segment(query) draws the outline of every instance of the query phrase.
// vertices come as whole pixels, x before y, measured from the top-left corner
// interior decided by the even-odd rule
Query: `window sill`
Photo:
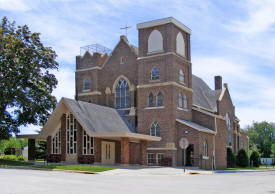
[[[179,83],[185,86],[186,86],[185,82],[179,81]]]
[[[164,50],[157,50],[159,51],[155,51],[147,52],[147,55],[151,55],[156,54],[164,53]]]
[[[160,79],[154,80],[150,79],[149,82],[152,83],[156,83],[160,82]]]
[[[208,160],[210,158],[208,156],[204,156],[202,157],[204,160]]]
[[[158,106],[156,107],[149,107],[143,108],[147,110],[156,109],[162,109],[166,107],[164,106]]]
[[[84,90],[83,88],[82,92],[90,92],[92,90],[90,89],[86,89]]]
[[[178,110],[186,111],[187,113],[188,109],[184,109],[184,108],[177,107]]]

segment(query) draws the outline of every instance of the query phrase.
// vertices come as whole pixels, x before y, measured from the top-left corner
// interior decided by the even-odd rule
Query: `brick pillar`
[[[126,137],[122,137],[121,140],[121,164],[129,164],[129,138]]]
[[[147,165],[147,141],[140,141],[140,148],[141,158],[140,163],[141,161],[141,165]]]
[[[130,107],[135,107],[135,92],[134,85],[131,85],[130,90]]]
[[[35,139],[28,139],[28,160],[32,160],[31,161],[35,160]]]
[[[66,116],[64,113],[61,118],[61,161],[65,161],[66,157]]]
[[[94,152],[95,162],[96,162],[100,163],[101,161],[101,141],[103,141],[99,138],[94,138]]]
[[[52,147],[52,138],[53,137],[49,136],[47,138],[47,157],[49,157],[50,156],[52,152],[51,153]]]
[[[82,155],[83,141],[82,143],[83,139],[83,130],[82,126],[78,123],[77,124],[77,155],[78,157]]]

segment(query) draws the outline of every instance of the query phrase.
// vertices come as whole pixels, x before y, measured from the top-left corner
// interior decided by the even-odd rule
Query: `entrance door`
[[[104,164],[115,164],[115,142],[112,142],[102,141],[101,147],[102,153],[101,158],[101,162]]]
[[[194,146],[195,145],[191,144],[187,147],[186,152],[186,166],[194,166]],[[182,165],[184,165],[184,150],[182,150]]]

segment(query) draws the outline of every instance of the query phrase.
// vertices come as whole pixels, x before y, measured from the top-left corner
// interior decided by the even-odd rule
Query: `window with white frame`
[[[61,154],[61,130],[60,128],[54,136],[53,135],[52,142],[52,154]]]
[[[183,102],[182,95],[180,92],[178,95],[178,106],[179,108],[183,108]]]
[[[187,98],[185,94],[183,100],[183,105],[184,109],[187,109],[188,107]]]
[[[179,81],[183,83],[184,83],[184,74],[182,70],[180,68],[179,75]]]
[[[84,81],[83,90],[90,90],[90,80],[87,78],[85,78]]]
[[[159,80],[160,76],[160,72],[158,67],[154,67],[151,72],[151,80]]]
[[[158,153],[157,156],[157,164],[161,165],[162,159],[164,158],[164,154],[162,153]]]
[[[115,93],[115,107],[118,109],[129,108],[130,106],[130,96],[129,85],[125,79],[121,78],[118,82],[116,86]]]
[[[156,102],[157,106],[163,106],[163,97],[161,92],[159,92],[156,99],[157,104]]]
[[[206,141],[204,141],[203,144],[203,157],[208,157],[208,146]]]
[[[150,166],[150,164],[155,164],[156,163],[155,158],[155,154],[151,153],[148,153],[147,156],[147,162]]]
[[[89,136],[84,129],[83,134],[83,155],[93,155],[94,153],[94,137]]]
[[[150,130],[150,134],[151,136],[155,136],[160,137],[160,127],[157,121],[156,121],[152,123]]]
[[[77,122],[73,115],[71,113],[67,115],[66,120],[66,129],[67,147],[67,154],[76,154],[77,150]]]

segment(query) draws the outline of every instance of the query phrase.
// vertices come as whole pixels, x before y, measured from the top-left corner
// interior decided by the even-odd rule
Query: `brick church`
[[[119,41],[111,52],[94,44],[94,50],[87,51],[81,55],[76,57],[75,86],[75,99],[62,98],[45,125],[40,134],[26,136],[29,140],[29,158],[33,157],[32,148],[36,139],[47,139],[48,160],[56,162],[60,161],[76,163],[129,164],[182,166],[185,160],[187,166],[192,166],[209,169],[213,167],[218,168],[225,168],[227,164],[226,155],[229,146],[236,154],[240,148],[248,149],[248,138],[246,134],[240,131],[239,121],[235,114],[235,108],[231,99],[227,83],[222,83],[222,76],[214,76],[214,91],[200,78],[192,74],[192,68],[190,48],[190,40],[191,30],[173,17],[156,20],[137,24],[138,36],[138,48],[130,44],[126,36],[121,36]],[[183,138],[188,145],[185,156],[180,143]]]

